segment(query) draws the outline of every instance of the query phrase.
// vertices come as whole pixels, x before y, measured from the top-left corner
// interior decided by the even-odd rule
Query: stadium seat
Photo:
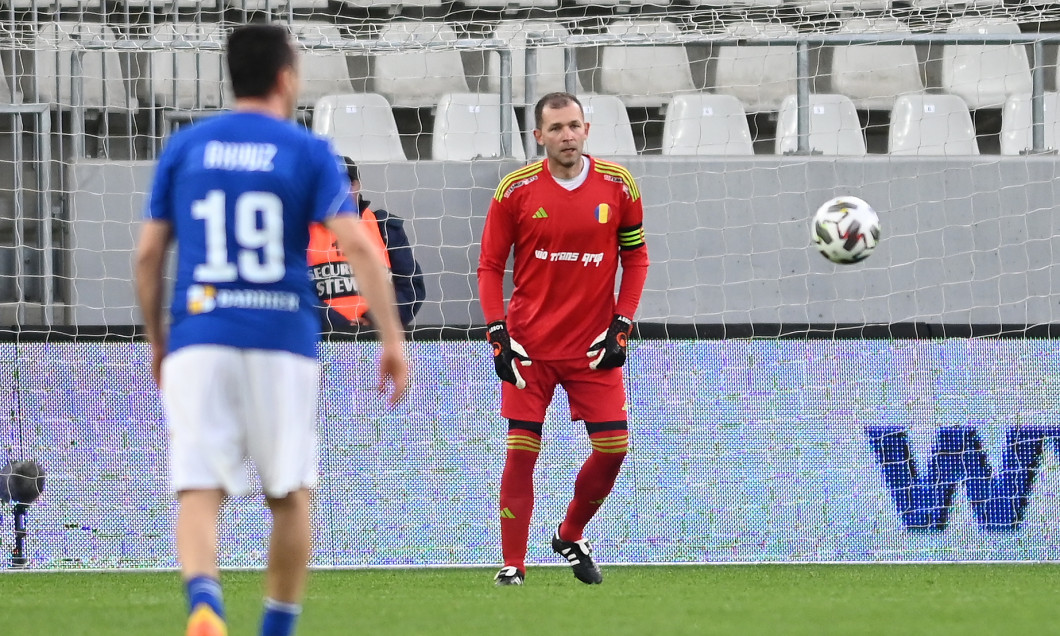
[[[331,138],[335,151],[358,161],[402,161],[406,159],[393,113],[389,104],[381,95],[369,93],[354,93],[321,97],[315,104],[313,116],[313,129],[315,133]]]
[[[945,45],[941,55],[941,86],[944,92],[961,96],[972,110],[1001,107],[1010,95],[1031,93],[1031,73],[1026,50],[1022,45]],[[985,34],[1021,34],[1017,22],[1007,18],[989,18],[974,16],[956,17],[948,29],[948,33]]]
[[[857,108],[868,110],[890,110],[896,97],[901,94],[920,93],[924,90],[916,49],[912,46],[864,44],[834,47],[831,69],[831,91],[851,98]],[[839,33],[858,34],[911,34],[910,30],[896,18],[868,18],[856,17],[846,20],[839,29]]]
[[[683,45],[635,46],[607,45],[601,48],[598,92],[621,96],[628,106],[658,106],[667,101],[676,93],[695,91],[688,57]],[[618,36],[651,36],[657,38],[675,37],[681,34],[677,24],[664,20],[641,20],[619,19],[608,26],[606,34]]]
[[[377,54],[374,59],[373,90],[385,96],[392,105],[403,107],[423,107],[437,104],[442,95],[452,93],[467,93],[469,89],[465,76],[460,52],[454,49],[439,49]],[[451,42],[457,39],[457,33],[449,26],[440,22],[393,21],[384,26],[379,35],[379,42],[395,44],[410,44],[434,42]]]
[[[621,11],[626,9],[630,10],[646,6],[665,7],[669,5],[669,0],[574,0],[574,5],[587,6],[595,8],[617,8]]]
[[[1032,118],[1031,95],[1012,95],[1006,102],[1002,111],[1002,125],[1000,137],[1001,155],[1017,155],[1032,149]],[[1060,94],[1047,91],[1044,95],[1044,149],[1056,151],[1060,146]]]
[[[718,93],[732,95],[740,99],[748,112],[776,111],[784,97],[796,92],[796,55],[794,46],[721,46],[716,48],[716,69],[712,84],[713,90]],[[727,38],[754,38],[791,37],[797,34],[794,28],[784,24],[747,22],[738,22],[728,26],[720,35]]]
[[[1004,7],[1004,0],[911,0],[911,8],[919,10],[936,10],[940,9],[958,12],[970,9],[976,10],[993,9],[999,9]]]
[[[62,21],[42,22],[30,38],[31,46],[22,51],[22,67],[27,70],[22,79],[22,93],[31,101],[57,104],[61,107],[71,106],[71,51],[75,49],[75,40],[104,43],[116,41],[116,36],[109,26],[95,23]],[[123,76],[119,54],[114,51],[89,50],[84,53],[82,59],[82,105],[88,108],[112,112],[128,112],[137,110],[137,100],[129,92]]]
[[[245,11],[254,11],[279,10],[291,8],[296,9],[318,9],[327,8],[328,4],[328,0],[225,0],[225,6],[234,9],[241,9]]]
[[[402,0],[399,2],[394,2],[390,0],[341,0],[341,3],[352,7],[361,8],[386,8],[392,11],[396,11],[402,7],[434,7],[442,5],[442,0]]]
[[[436,160],[464,161],[481,158],[495,158],[501,156],[500,105],[499,96],[495,94],[460,93],[443,95],[437,105],[432,136],[432,158]],[[525,153],[519,130],[514,108],[511,108],[512,129],[511,134],[512,155],[516,158],[525,161]]]
[[[570,34],[560,23],[537,21],[507,21],[498,25],[492,34],[493,38],[506,42],[512,48],[512,98],[515,103],[525,103],[525,57],[526,41],[529,34],[535,34],[548,37],[565,38]],[[538,92],[537,97],[553,91],[565,91],[564,49],[554,46],[538,48],[536,57],[537,63],[536,86]],[[500,54],[491,51],[487,56],[487,65],[486,90],[490,92],[500,92]],[[581,85],[578,81],[577,94],[583,93]]]
[[[148,104],[184,110],[194,110],[220,108],[227,103],[226,94],[222,87],[226,72],[221,49],[194,49],[189,47],[145,52],[137,55],[139,71],[136,89],[139,99]],[[224,42],[224,34],[219,24],[198,23],[163,23],[155,26],[150,38],[163,43],[186,41],[207,41],[221,46]]]
[[[957,95],[926,94],[898,96],[892,109],[889,136],[889,153],[893,155],[978,155],[979,151],[972,119],[967,104]]]
[[[76,9],[81,8],[87,13],[101,13],[103,9],[103,0],[86,0],[82,2],[78,0],[35,0],[11,0],[7,2],[0,3],[5,6],[9,5],[18,11],[29,10],[35,8],[39,11],[50,11],[61,8],[64,9]]]
[[[124,0],[123,4],[130,8],[152,8],[165,11],[174,7],[181,8],[202,8],[203,3],[196,0]],[[210,3],[207,7],[206,11],[214,11],[216,6],[215,3]]]
[[[345,53],[340,50],[315,50],[303,47],[299,69],[301,77],[301,91],[298,107],[309,108],[321,97],[332,94],[341,94],[353,92]],[[292,35],[304,47],[316,45],[341,45],[343,38],[338,26],[328,22],[292,21],[288,27]]]
[[[891,8],[891,0],[788,0],[786,6],[794,7],[803,13],[823,13],[840,14],[850,12],[856,13],[879,12],[885,11]]]
[[[829,155],[866,155],[866,144],[857,113],[852,101],[845,96],[836,94],[810,94],[810,117],[809,144],[811,152]],[[777,155],[797,152],[798,144],[797,115],[797,99],[795,95],[789,95],[783,100],[778,115],[775,145]]]
[[[786,4],[784,0],[703,0],[696,3],[696,6],[729,9],[776,9]]]
[[[631,125],[624,102],[616,96],[608,95],[593,95],[580,98],[582,103],[586,120],[590,125],[588,138],[585,145],[585,151],[596,156],[604,157],[623,156],[635,156],[637,152]]]
[[[670,103],[666,111],[662,136],[662,155],[753,155],[754,150],[746,113],[741,102],[732,95],[700,94],[677,95]]]
[[[549,8],[554,9],[559,7],[559,0],[462,0],[463,6],[471,8],[510,9]]]

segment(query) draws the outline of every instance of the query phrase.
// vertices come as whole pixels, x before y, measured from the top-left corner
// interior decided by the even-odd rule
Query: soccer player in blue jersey
[[[152,372],[161,389],[169,423],[171,480],[179,502],[176,536],[177,550],[189,600],[188,636],[222,636],[227,633],[217,563],[217,518],[225,495],[240,496],[252,490],[243,460],[251,459],[257,471],[272,518],[262,636],[292,635],[304,590],[311,547],[310,490],[317,484],[316,408],[320,376],[316,354],[320,325],[306,259],[310,223],[322,222],[333,232],[352,267],[380,334],[379,389],[395,404],[404,394],[409,373],[393,293],[382,262],[359,223],[348,180],[326,141],[291,122],[299,84],[297,58],[283,27],[253,24],[235,29],[227,40],[227,59],[236,105],[233,113],[219,115],[179,131],[170,139],[158,162],[136,257],[136,288],[153,357]],[[174,240],[179,246],[168,331],[162,319],[163,273],[168,248]]]

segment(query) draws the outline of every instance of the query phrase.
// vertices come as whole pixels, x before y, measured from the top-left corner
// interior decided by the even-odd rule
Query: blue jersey
[[[178,251],[169,346],[170,352],[192,344],[216,344],[242,348],[280,350],[315,357],[320,328],[316,294],[309,277],[306,257],[310,222],[321,222],[338,213],[356,213],[348,179],[327,142],[295,124],[258,113],[232,113],[220,115],[178,131],[169,141],[158,162],[145,217],[172,223]]]

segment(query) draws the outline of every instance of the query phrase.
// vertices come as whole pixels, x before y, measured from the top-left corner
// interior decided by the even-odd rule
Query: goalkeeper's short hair
[[[535,107],[535,127],[540,130],[543,122],[543,112],[546,107],[555,109],[564,107],[572,103],[577,104],[582,113],[584,119],[584,108],[581,102],[575,95],[565,92],[553,92],[545,95],[538,101]]]

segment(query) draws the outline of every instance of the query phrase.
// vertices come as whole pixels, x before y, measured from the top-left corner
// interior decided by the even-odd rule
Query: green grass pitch
[[[604,566],[604,585],[590,587],[577,582],[566,567],[531,567],[523,588],[496,588],[492,584],[493,569],[425,569],[313,571],[298,634],[305,636],[396,634],[477,634],[589,636],[703,634],[1036,634],[1060,634],[1060,564],[876,565],[797,565],[669,566]],[[181,636],[185,616],[183,594],[177,573],[0,572],[0,600],[6,628],[15,634]],[[259,572],[227,571],[222,574],[231,636],[255,636],[260,612],[262,576]]]

